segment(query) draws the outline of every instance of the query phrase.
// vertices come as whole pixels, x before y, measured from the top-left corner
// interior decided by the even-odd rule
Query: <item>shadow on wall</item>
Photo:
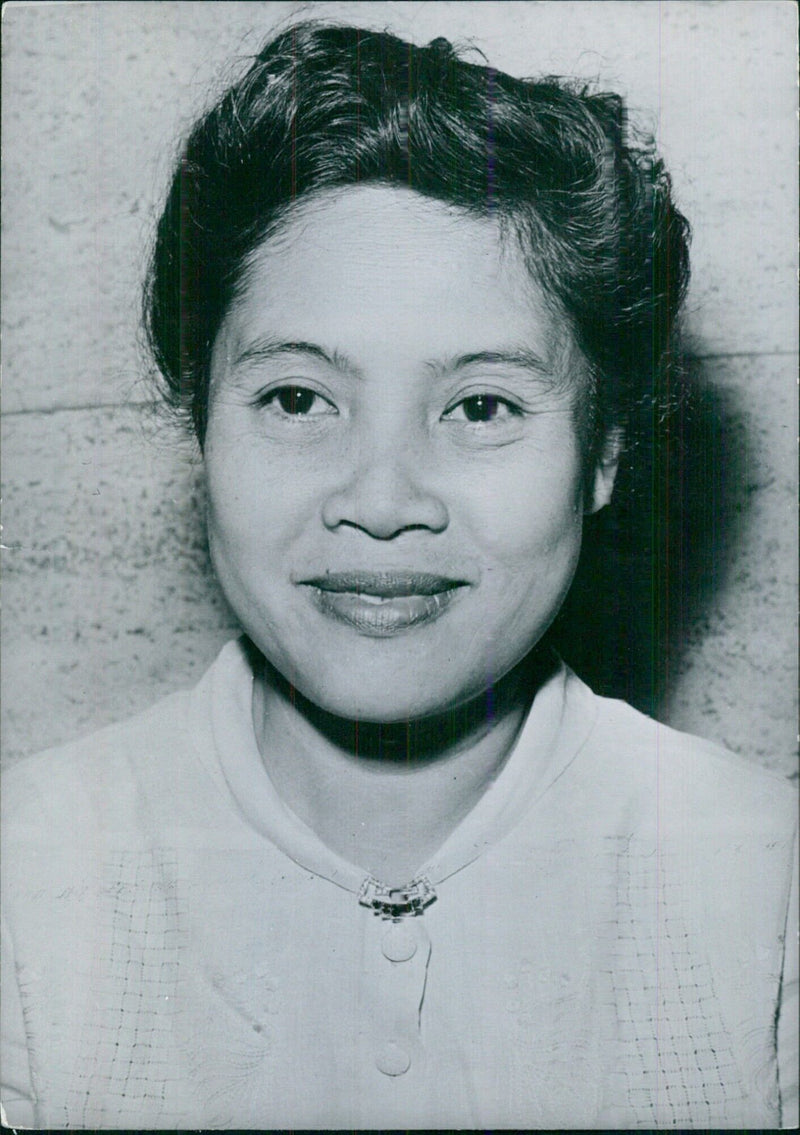
[[[723,587],[744,533],[746,501],[736,489],[742,482],[745,458],[739,423],[734,444],[733,407],[728,395],[711,381],[700,344],[693,343],[691,354],[684,355],[679,377],[673,377],[669,412],[651,409],[641,411],[620,470],[612,506],[587,519],[582,556],[568,600],[548,635],[552,644],[598,694],[623,699],[649,715],[660,716],[691,639],[701,634],[709,602]]]

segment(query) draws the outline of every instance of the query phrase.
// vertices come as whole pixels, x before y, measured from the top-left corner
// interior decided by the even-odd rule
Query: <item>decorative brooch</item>
[[[425,877],[419,877],[401,888],[390,888],[371,877],[366,877],[360,889],[357,899],[361,905],[372,909],[374,914],[383,919],[399,920],[405,917],[413,917],[421,915],[428,906],[436,900],[437,895],[430,881]]]

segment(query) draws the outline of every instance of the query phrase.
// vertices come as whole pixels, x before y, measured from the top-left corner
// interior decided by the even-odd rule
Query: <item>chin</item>
[[[458,689],[433,691],[427,681],[421,681],[418,674],[411,670],[408,684],[392,677],[376,681],[373,673],[371,681],[342,685],[327,680],[305,683],[296,675],[296,689],[311,703],[326,713],[345,719],[374,724],[394,724],[422,719],[444,713],[480,692],[480,687],[465,694]]]
[[[320,691],[320,696],[309,698],[323,711],[341,718],[375,724],[395,724],[424,718],[445,712],[460,699],[454,698],[450,701],[437,699],[428,701],[420,698],[418,690],[406,697],[395,690],[390,702],[385,688],[374,693],[361,691],[357,696],[348,695],[336,696],[336,692],[328,690]]]

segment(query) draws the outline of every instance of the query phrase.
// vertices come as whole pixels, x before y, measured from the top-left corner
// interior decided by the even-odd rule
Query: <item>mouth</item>
[[[300,581],[302,586],[308,587],[317,608],[325,615],[370,637],[387,637],[434,621],[447,611],[454,600],[469,585],[467,581],[429,573],[404,571],[364,572],[331,573]]]

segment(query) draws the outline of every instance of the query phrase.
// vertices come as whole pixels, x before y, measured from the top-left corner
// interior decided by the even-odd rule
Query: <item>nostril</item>
[[[449,515],[445,502],[438,493],[404,476],[371,476],[361,474],[350,483],[331,492],[323,503],[322,520],[329,529],[341,527],[361,530],[377,539],[390,539],[409,531],[442,531],[449,524]]]
[[[405,525],[397,528],[391,527],[385,528],[374,524],[357,522],[348,520],[341,520],[337,526],[366,531],[373,539],[391,540],[407,532],[432,530],[432,526],[420,523]]]

